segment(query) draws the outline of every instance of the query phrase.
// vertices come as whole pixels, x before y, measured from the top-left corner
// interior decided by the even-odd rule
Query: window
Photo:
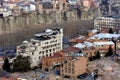
[[[51,57],[51,52],[50,55]]]
[[[41,52],[44,54],[44,51]]]
[[[48,50],[46,50],[46,53],[48,53]]]
[[[85,54],[88,55],[88,53]]]
[[[67,72],[67,67],[65,67],[65,72]]]
[[[45,47],[42,48],[45,49]]]
[[[70,62],[68,65],[69,66],[71,66]]]
[[[71,70],[71,67],[68,67],[68,70]]]
[[[48,42],[45,42],[45,44],[48,44]]]
[[[53,43],[55,41],[50,41],[50,43]]]
[[[49,63],[46,63],[46,67],[48,64]]]
[[[68,73],[71,73],[71,70],[69,66],[68,71]]]
[[[41,54],[41,51],[38,53]]]
[[[34,55],[34,52],[32,52],[32,55]]]
[[[54,41],[57,42],[57,40]]]
[[[41,56],[39,56],[39,59],[41,59]]]
[[[74,63],[72,63],[72,66],[74,66]]]
[[[31,43],[35,45],[35,42]]]
[[[72,69],[72,74],[74,74],[74,69]]]
[[[46,57],[48,57],[48,54],[46,54]]]
[[[53,49],[48,50],[51,52],[52,50]]]
[[[55,51],[55,48],[53,48],[53,51]]]

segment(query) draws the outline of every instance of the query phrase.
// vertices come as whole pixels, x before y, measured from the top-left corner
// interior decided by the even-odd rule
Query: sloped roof
[[[80,51],[80,49],[75,47],[70,46],[70,47],[63,49],[63,52],[66,53],[72,52],[75,53]]]

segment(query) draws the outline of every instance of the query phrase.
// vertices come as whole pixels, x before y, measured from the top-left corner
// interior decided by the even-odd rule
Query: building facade
[[[119,28],[120,26],[120,17],[98,17],[100,18],[96,18],[94,21],[94,28],[100,30],[104,28]]]
[[[70,60],[71,57],[67,56],[63,56],[58,53],[55,53],[54,55],[50,57],[46,57],[42,58],[42,70],[48,69],[48,71],[52,70],[55,66],[60,65],[64,62],[66,61],[64,60]],[[61,53],[61,52],[60,51],[60,53]]]
[[[71,55],[75,53],[77,53],[81,50],[80,49],[73,47],[69,47],[67,48],[66,48],[61,51],[55,53],[51,56],[50,57],[46,57],[42,58],[42,70],[45,70],[45,68],[49,70],[56,66],[56,65],[60,65],[66,61],[71,59]]]
[[[114,52],[115,48],[115,44],[113,40],[115,40],[119,39],[120,36],[118,28],[117,30],[118,31],[116,31],[113,29],[115,32],[114,34],[109,34],[107,30],[107,32],[99,33],[98,30],[91,30],[88,32],[88,36],[85,38],[82,37],[82,36],[75,38],[72,39],[68,42],[72,43],[71,42],[75,44],[73,46],[80,49],[81,51],[81,52],[85,53],[87,57],[94,56],[95,56],[96,52],[99,51],[102,55],[103,53],[103,55],[107,53],[110,47],[113,49]],[[115,43],[118,45],[116,47],[119,47],[119,42]]]
[[[20,45],[17,47],[17,54],[20,55],[26,56],[30,56],[31,60],[31,67],[34,66],[38,66],[39,62],[40,64],[41,62],[42,57],[48,57],[53,55],[53,53],[57,52],[62,50],[62,45],[63,41],[62,43],[63,33],[63,29],[49,29],[45,30],[43,33],[39,33],[35,34],[34,38],[33,39],[32,38],[30,42],[26,41],[22,42],[24,43]]]
[[[74,80],[75,80],[77,76],[85,73],[87,68],[87,58],[85,57],[77,57],[76,59],[70,60],[63,64],[62,68],[61,69],[61,76],[68,76],[72,78]]]

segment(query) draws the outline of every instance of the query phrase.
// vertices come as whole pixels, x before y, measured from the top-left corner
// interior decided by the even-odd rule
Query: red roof
[[[109,29],[107,28],[103,28],[103,30],[102,28],[100,32],[104,33],[108,33],[109,31]]]
[[[104,28],[100,31],[103,33],[109,33],[109,28]],[[118,31],[120,30],[120,28],[112,28],[113,32]]]
[[[45,59],[48,58],[46,59],[51,58],[57,58],[62,57],[61,53],[60,55],[59,52],[55,52],[57,53],[52,53],[55,55],[47,57],[43,57],[43,59]]]
[[[80,49],[75,47],[70,46],[70,47],[63,49],[63,52],[66,53],[72,52],[75,53],[80,51]]]
[[[76,42],[78,43],[82,43],[86,40],[77,39],[76,38]]]

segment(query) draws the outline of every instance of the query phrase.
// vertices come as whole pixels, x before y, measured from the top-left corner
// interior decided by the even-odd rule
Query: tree
[[[7,57],[5,57],[4,62],[2,68],[3,66],[3,70],[7,70],[5,71],[10,72],[10,66],[9,61]]]
[[[113,50],[110,44],[108,52],[105,54],[105,57],[108,57],[113,55]]]
[[[97,51],[94,57],[96,59],[100,59],[101,55],[100,57],[100,53],[101,52]]]
[[[81,13],[82,13],[79,7],[77,9],[77,15],[80,19],[81,17]]]
[[[112,34],[113,34],[113,32],[112,28],[109,28],[109,33]]]
[[[80,49],[78,53],[82,53],[82,51]]]
[[[92,54],[89,58],[89,61],[93,61],[94,60]]]
[[[89,59],[91,61],[93,61],[97,59],[100,59],[101,55],[100,57],[100,52],[98,50],[96,53],[95,51],[95,56],[90,56]]]
[[[63,12],[63,19],[66,21],[67,20],[67,16],[66,12]]]
[[[19,56],[14,60],[13,67],[13,71],[20,71],[24,72],[30,70],[30,64],[29,57],[24,57],[20,55],[21,56]]]

